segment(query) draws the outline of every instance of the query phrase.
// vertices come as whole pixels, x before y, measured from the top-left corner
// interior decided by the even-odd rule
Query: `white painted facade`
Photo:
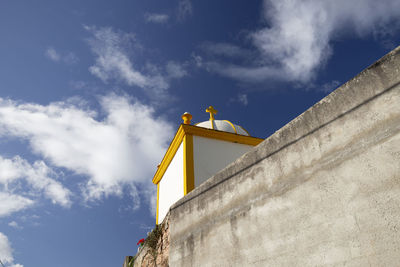
[[[184,186],[183,163],[183,144],[181,143],[175,155],[162,178],[159,184],[158,223],[161,223],[168,212],[170,207],[177,201],[184,196]]]
[[[193,136],[193,150],[194,172],[194,179],[195,187],[197,187],[202,183],[232,162],[250,150],[254,146],[235,143],[219,140],[197,136]]]

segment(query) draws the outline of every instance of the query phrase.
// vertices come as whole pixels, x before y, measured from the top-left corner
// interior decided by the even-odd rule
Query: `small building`
[[[185,195],[232,162],[258,144],[263,141],[263,139],[251,137],[247,131],[242,127],[225,120],[215,120],[214,116],[218,112],[211,106],[205,110],[210,114],[210,119],[195,125],[191,125],[192,114],[186,113],[182,115],[183,122],[180,126],[154,176],[152,182],[157,185],[157,207],[156,224],[161,223],[172,205]]]

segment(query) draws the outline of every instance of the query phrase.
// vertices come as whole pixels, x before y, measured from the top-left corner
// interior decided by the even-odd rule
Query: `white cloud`
[[[208,69],[231,78],[249,82],[261,82],[269,80],[275,80],[307,83],[315,78],[318,71],[327,61],[333,52],[333,41],[348,37],[363,37],[372,34],[376,39],[388,38],[399,28],[400,24],[398,18],[400,14],[400,1],[394,0],[377,1],[373,0],[356,0],[352,1],[342,0],[331,0],[327,1],[313,0],[290,0],[274,1],[264,0],[263,16],[268,26],[253,32],[250,36],[251,41],[259,55],[253,58],[252,64],[240,65],[217,61],[212,61],[205,65]]]
[[[319,90],[325,93],[328,93],[336,89],[341,83],[340,81],[336,80],[332,80],[332,81],[322,84],[319,89],[321,89]]]
[[[16,221],[12,221],[8,223],[9,226],[14,228],[17,229],[22,229],[22,228]]]
[[[86,29],[92,33],[94,38],[90,39],[89,42],[92,50],[97,57],[94,65],[89,68],[90,72],[105,82],[111,79],[121,79],[129,85],[135,85],[143,88],[149,85],[149,78],[140,72],[134,69],[133,65],[129,58],[128,52],[126,51],[126,47],[131,43],[135,43],[135,38],[133,34],[129,34],[116,32],[111,28],[102,28],[98,29],[94,27],[86,27]]]
[[[10,264],[9,267],[23,267],[23,265],[19,264],[13,264],[14,260],[13,255],[13,250],[7,236],[0,232],[0,260],[5,264]]]
[[[180,0],[180,1],[178,4],[178,20],[182,20],[181,21],[185,20],[185,19],[193,14],[193,8],[192,4],[190,0]]]
[[[13,194],[11,194],[7,192],[1,192],[0,190],[0,217],[7,216],[13,213],[27,208],[33,205],[34,201],[28,198],[19,195]]]
[[[130,86],[137,86],[145,90],[150,97],[158,99],[165,99],[171,80],[178,77],[169,76],[165,73],[164,68],[154,64],[146,63],[142,69],[138,68],[132,58],[136,51],[144,49],[139,44],[134,35],[130,33],[126,33],[115,31],[110,27],[102,28],[90,27],[84,27],[94,36],[88,40],[92,51],[96,56],[95,64],[89,68],[89,71],[106,83],[111,80],[121,81]]]
[[[203,65],[203,60],[202,56],[195,54],[197,53],[192,53],[191,56],[191,60],[196,67],[202,67]]]
[[[292,80],[283,70],[278,67],[264,66],[261,67],[245,66],[224,63],[222,62],[210,61],[205,63],[204,61],[203,66],[208,70],[230,78],[246,82],[263,82],[269,79],[285,81],[286,79]]]
[[[67,52],[63,57],[63,61],[68,64],[73,64],[78,62],[79,60],[79,58],[72,52]]]
[[[5,263],[12,263],[14,260],[12,253],[13,251],[11,247],[10,243],[8,239],[4,234],[0,232],[0,258],[1,256],[0,260],[1,260]]]
[[[232,103],[238,103],[244,106],[247,106],[248,104],[248,98],[247,94],[241,93],[240,93],[235,97],[233,97],[229,99],[229,102]]]
[[[84,81],[79,80],[77,81],[72,81],[69,83],[71,87],[73,87],[75,89],[83,89],[88,87],[88,83]]]
[[[30,163],[18,156],[11,159],[7,159],[0,156],[0,184],[4,185],[6,190],[11,190],[11,186],[18,180],[25,179],[31,189],[43,193],[45,197],[51,200],[54,204],[58,204],[65,207],[69,207],[71,203],[70,198],[71,192],[59,182],[49,177],[52,176],[56,176],[54,172],[42,161],[36,161],[32,166]],[[30,202],[21,196],[20,198],[14,198],[14,202],[29,204]],[[9,196],[9,202],[13,196]]]
[[[235,45],[227,43],[219,43],[205,42],[199,47],[207,53],[213,55],[230,57],[235,58],[247,58],[251,56],[252,52]]]
[[[89,178],[80,185],[87,200],[97,199],[112,194],[121,196],[124,185],[129,185],[135,191],[135,183],[145,183],[150,181],[156,166],[161,159],[173,133],[171,125],[161,118],[156,117],[152,108],[127,97],[112,94],[100,98],[100,103],[104,117],[100,119],[95,111],[82,107],[82,103],[55,102],[46,106],[32,103],[19,103],[9,100],[0,99],[0,135],[12,136],[28,140],[34,153],[43,157],[53,165],[65,168],[77,174],[84,175]],[[35,168],[41,170],[46,167],[33,164]],[[58,188],[52,188],[56,193]]]
[[[239,94],[238,97],[238,102],[244,105],[245,106],[249,105],[248,104],[248,98],[246,94]]]
[[[45,52],[45,56],[51,60],[55,62],[61,62],[61,61],[68,64],[73,64],[78,62],[79,60],[77,56],[74,53],[70,52],[69,52],[62,54],[54,49],[53,47],[49,47]]]
[[[53,61],[57,62],[60,61],[61,57],[61,56],[54,48],[50,47],[45,51],[45,55],[50,59]]]
[[[148,22],[157,23],[161,24],[167,22],[169,18],[169,15],[165,14],[151,13],[146,13],[145,16],[145,20]]]
[[[166,66],[166,71],[169,77],[174,78],[181,78],[187,75],[187,71],[185,69],[183,65],[173,61],[169,61]]]

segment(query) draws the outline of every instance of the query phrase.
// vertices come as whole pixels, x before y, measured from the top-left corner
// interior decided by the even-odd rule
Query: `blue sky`
[[[194,122],[207,120],[206,107],[212,105],[219,111],[216,118],[229,120],[246,128],[253,136],[266,138],[298,115],[381,57],[399,44],[400,2],[395,0],[359,0],[209,1],[179,0],[172,1],[96,0],[44,1],[0,0],[0,259],[7,267],[36,266],[44,267],[65,266],[119,266],[125,255],[135,255],[137,242],[155,225],[155,187],[151,182],[155,170],[181,121],[180,116],[186,111],[192,113]]]

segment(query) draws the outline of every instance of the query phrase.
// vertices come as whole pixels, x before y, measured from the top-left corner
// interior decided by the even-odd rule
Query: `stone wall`
[[[135,257],[134,263],[133,267],[168,267],[169,249],[170,238],[169,231],[169,216],[168,214],[160,225],[159,224],[160,230],[156,235],[156,241],[149,242],[148,237],[145,242],[145,246],[141,247]],[[128,263],[130,259],[129,257],[126,257],[123,267],[129,267]],[[154,243],[156,246],[152,247]]]
[[[170,211],[170,233],[169,266],[373,266],[399,266],[400,258],[400,61],[400,47],[393,51],[302,114],[259,145],[174,204]]]

